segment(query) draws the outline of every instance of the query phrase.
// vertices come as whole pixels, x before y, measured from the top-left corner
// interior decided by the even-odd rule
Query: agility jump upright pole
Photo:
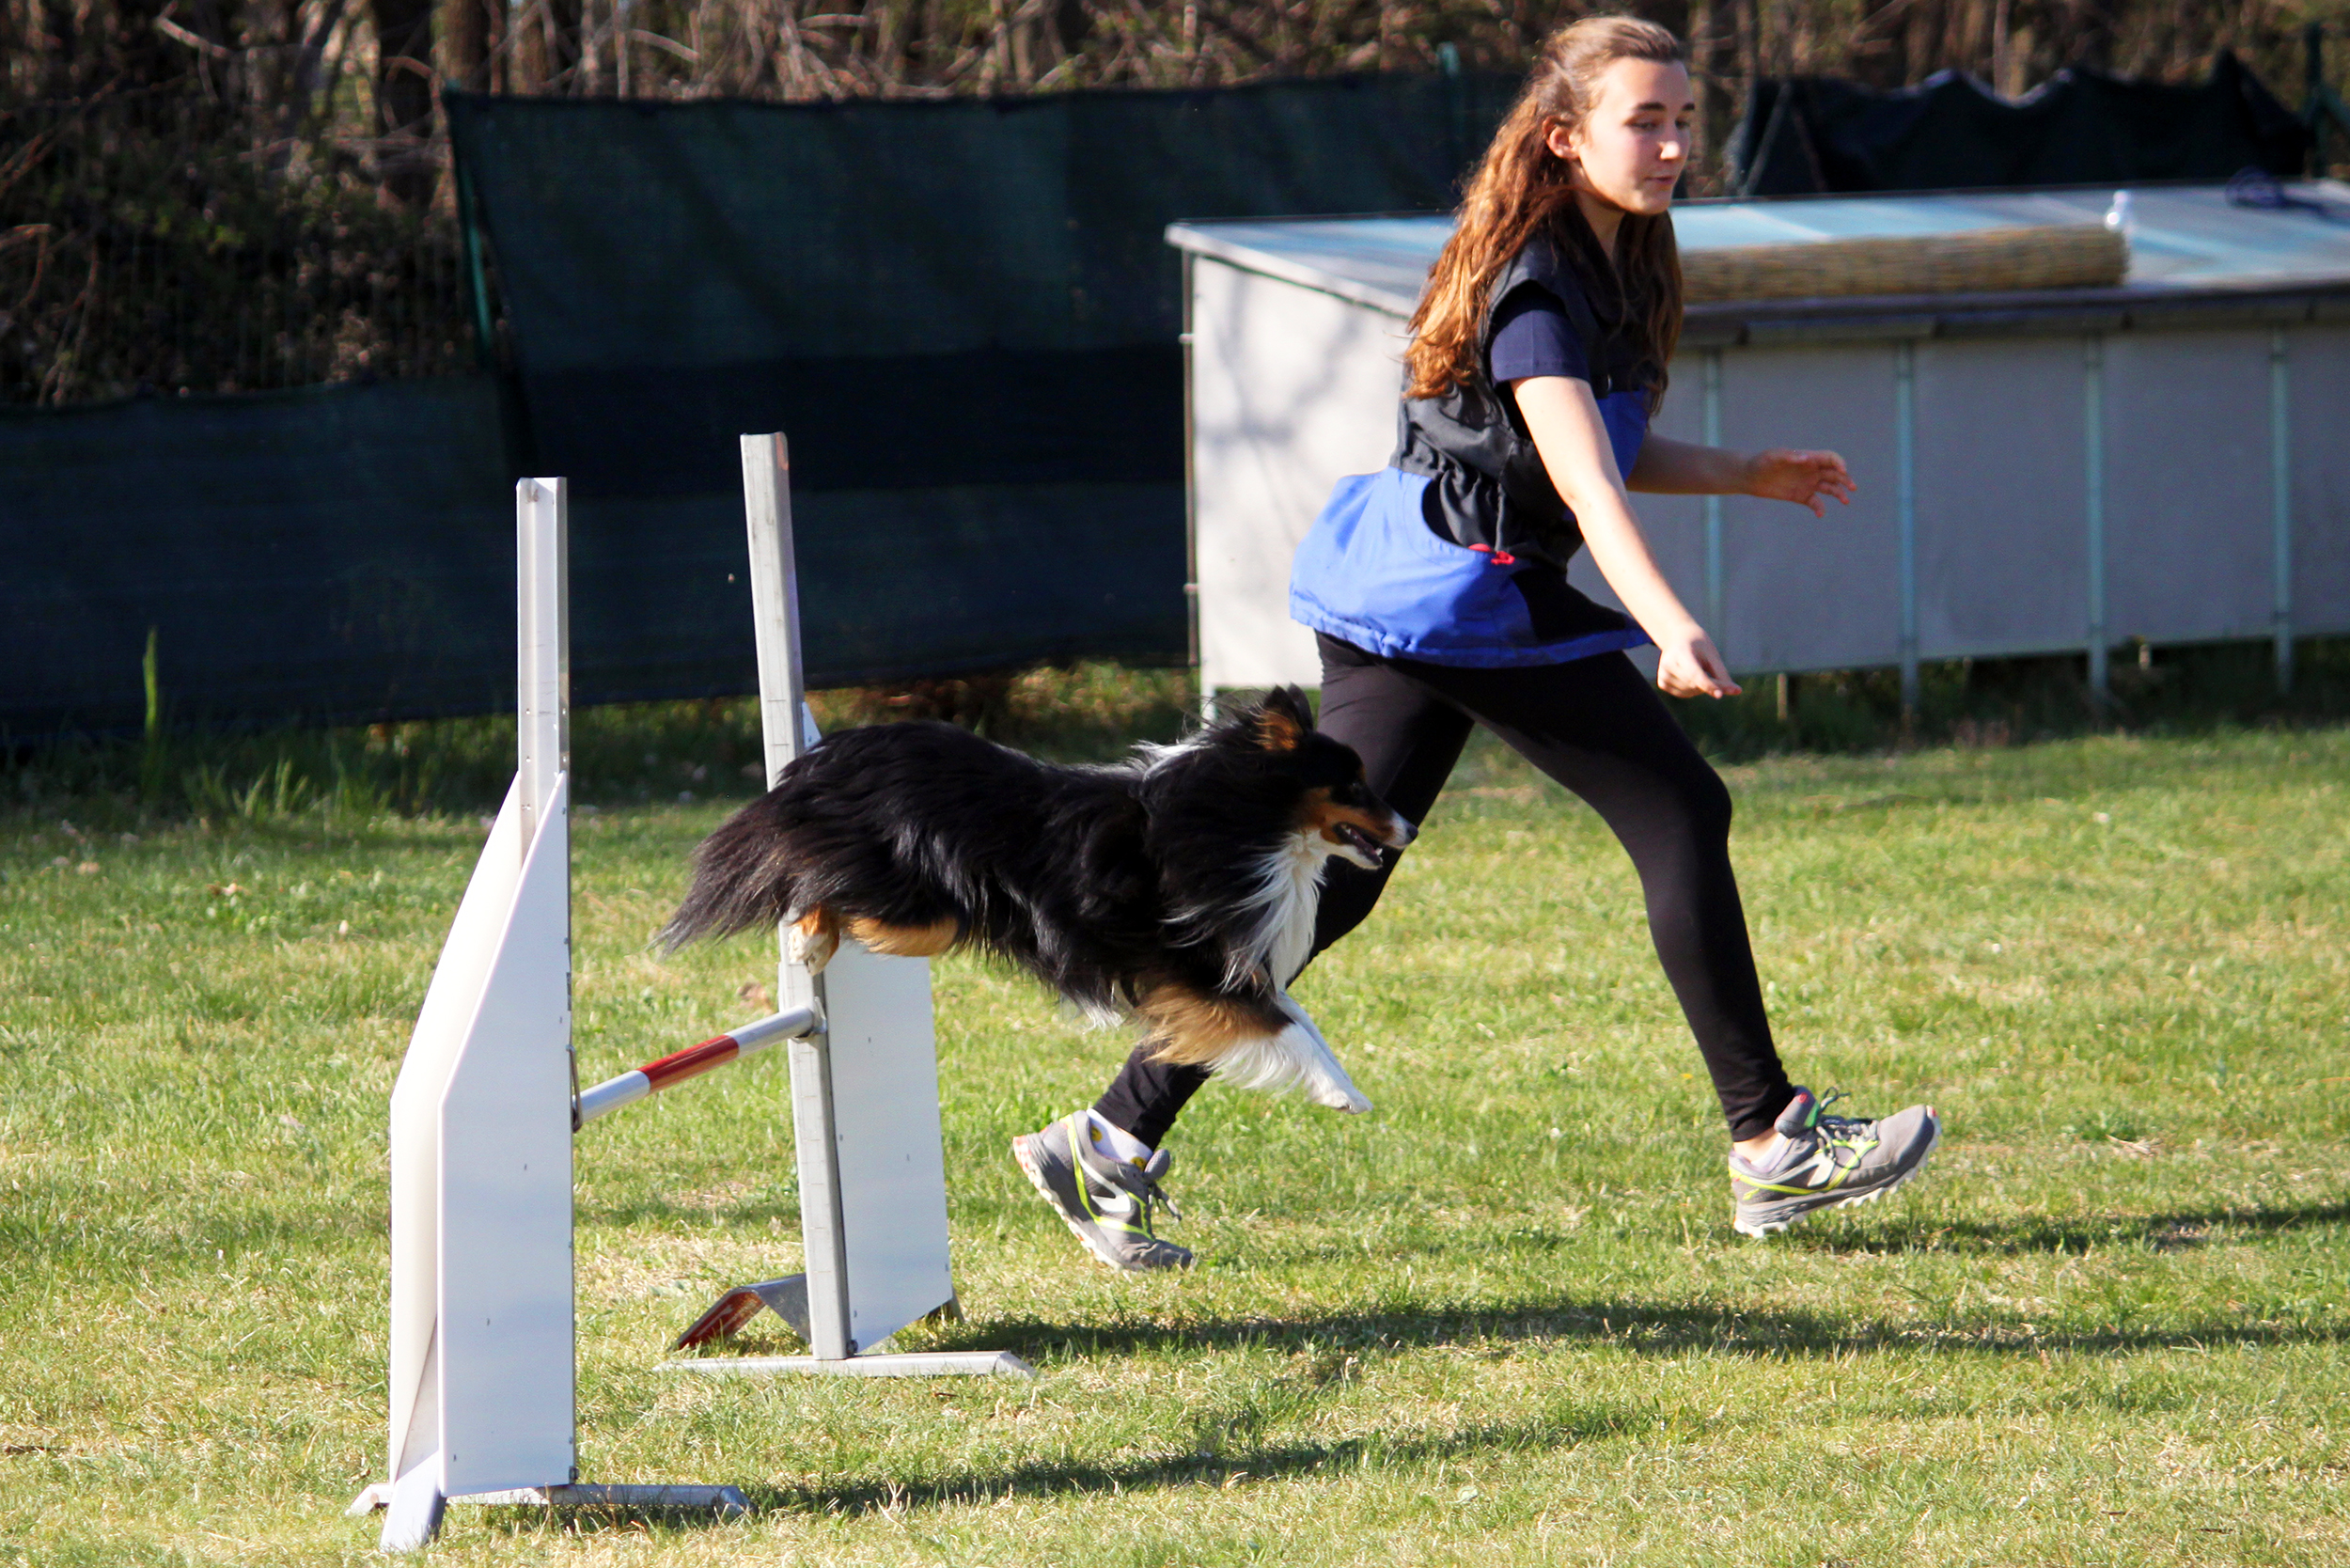
[[[794,1118],[806,1218],[807,1274],[731,1292],[703,1320],[723,1334],[769,1306],[804,1328],[814,1356],[672,1363],[703,1372],[826,1372],[868,1375],[1030,1372],[1017,1357],[992,1352],[892,1356],[869,1353],[900,1326],[951,1305],[928,964],[844,949],[822,982],[785,954],[778,970],[786,1009],[580,1091],[572,1045],[569,843],[567,487],[562,479],[524,479],[517,487],[517,770],[446,941],[392,1095],[388,1481],[366,1488],[350,1512],[384,1508],[384,1550],[417,1550],[437,1533],[447,1501],[747,1509],[734,1486],[580,1484],[577,1477],[572,1137],[590,1120],[783,1040],[791,1040]],[[804,708],[785,447],[780,436],[745,439],[744,463],[770,781],[813,739]],[[854,1046],[845,1081],[823,1037],[835,991]]]
[[[698,1358],[669,1363],[673,1369],[714,1375],[800,1373],[852,1375],[1032,1374],[1018,1357],[1000,1352],[875,1353],[895,1330],[936,1311],[957,1309],[950,1270],[929,963],[926,959],[880,956],[845,942],[819,977],[793,960],[780,929],[777,996],[783,1017],[821,1016],[824,1030],[795,1037],[789,1049],[806,1272],[729,1291],[677,1340],[680,1349],[728,1336],[770,1308],[803,1334],[812,1354],[804,1356]],[[807,708],[787,438],[776,432],[740,438],[766,774],[771,788],[817,736]]]
[[[518,795],[525,844],[536,842],[540,824],[556,806],[556,791],[569,765],[568,481],[559,478],[517,482],[517,641]],[[568,861],[565,857],[566,942],[568,946]]]
[[[772,789],[807,745],[800,608],[791,511],[789,446],[783,432],[740,440],[766,779]],[[817,1360],[841,1360],[854,1355],[848,1295],[848,1260],[842,1225],[838,1160],[807,1157],[807,1151],[832,1152],[837,1146],[830,1048],[823,1041],[801,1041],[789,1049],[795,1145],[803,1152],[799,1167],[805,1259],[807,1337]],[[777,970],[777,1006],[824,1009],[824,980],[790,960],[786,949]]]

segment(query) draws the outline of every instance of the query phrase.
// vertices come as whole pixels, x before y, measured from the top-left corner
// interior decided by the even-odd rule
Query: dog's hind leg
[[[838,950],[839,933],[838,920],[829,909],[821,905],[791,917],[785,949],[790,961],[804,965],[811,976],[821,974]]]
[[[868,917],[854,917],[847,922],[847,933],[875,953],[892,956],[931,957],[945,953],[962,940],[962,923],[950,917],[921,926],[888,925]]]

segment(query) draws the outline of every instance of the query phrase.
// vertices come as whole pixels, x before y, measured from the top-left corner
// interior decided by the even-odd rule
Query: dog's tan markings
[[[1160,985],[1147,995],[1136,1011],[1148,1027],[1153,1059],[1186,1065],[1208,1065],[1238,1045],[1278,1034],[1289,1020],[1267,1004],[1202,993],[1182,984]]]
[[[821,974],[838,949],[839,928],[838,918],[830,909],[820,906],[805,912],[793,919],[786,946],[789,959],[805,966],[811,976]]]
[[[1304,743],[1304,730],[1293,715],[1283,709],[1269,706],[1260,713],[1257,722],[1258,742],[1262,749],[1277,752],[1294,751]]]
[[[889,956],[930,957],[940,955],[955,945],[963,933],[959,922],[951,917],[923,927],[892,927],[869,918],[855,917],[847,922],[847,933],[874,952]]]
[[[1334,802],[1327,787],[1309,789],[1301,804],[1298,831],[1308,836],[1320,836],[1325,842],[1344,848],[1345,840],[1335,831],[1340,823],[1352,824],[1376,842],[1395,847],[1398,830],[1392,818]]]

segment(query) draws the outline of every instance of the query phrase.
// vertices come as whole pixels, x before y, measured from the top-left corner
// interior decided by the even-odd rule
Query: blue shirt
[[[1536,287],[1520,287],[1496,309],[1488,360],[1491,378],[1497,385],[1530,377],[1556,376],[1590,381],[1588,353],[1561,306],[1548,291]]]

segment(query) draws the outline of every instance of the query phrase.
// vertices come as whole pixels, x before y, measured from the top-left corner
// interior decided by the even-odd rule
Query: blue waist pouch
[[[1289,604],[1293,620],[1370,652],[1461,667],[1515,667],[1556,664],[1643,645],[1651,639],[1627,617],[1591,602],[1554,568],[1516,563],[1508,554],[1463,546],[1438,536],[1428,525],[1422,500],[1431,479],[1390,467],[1375,474],[1342,478],[1294,557]]]

